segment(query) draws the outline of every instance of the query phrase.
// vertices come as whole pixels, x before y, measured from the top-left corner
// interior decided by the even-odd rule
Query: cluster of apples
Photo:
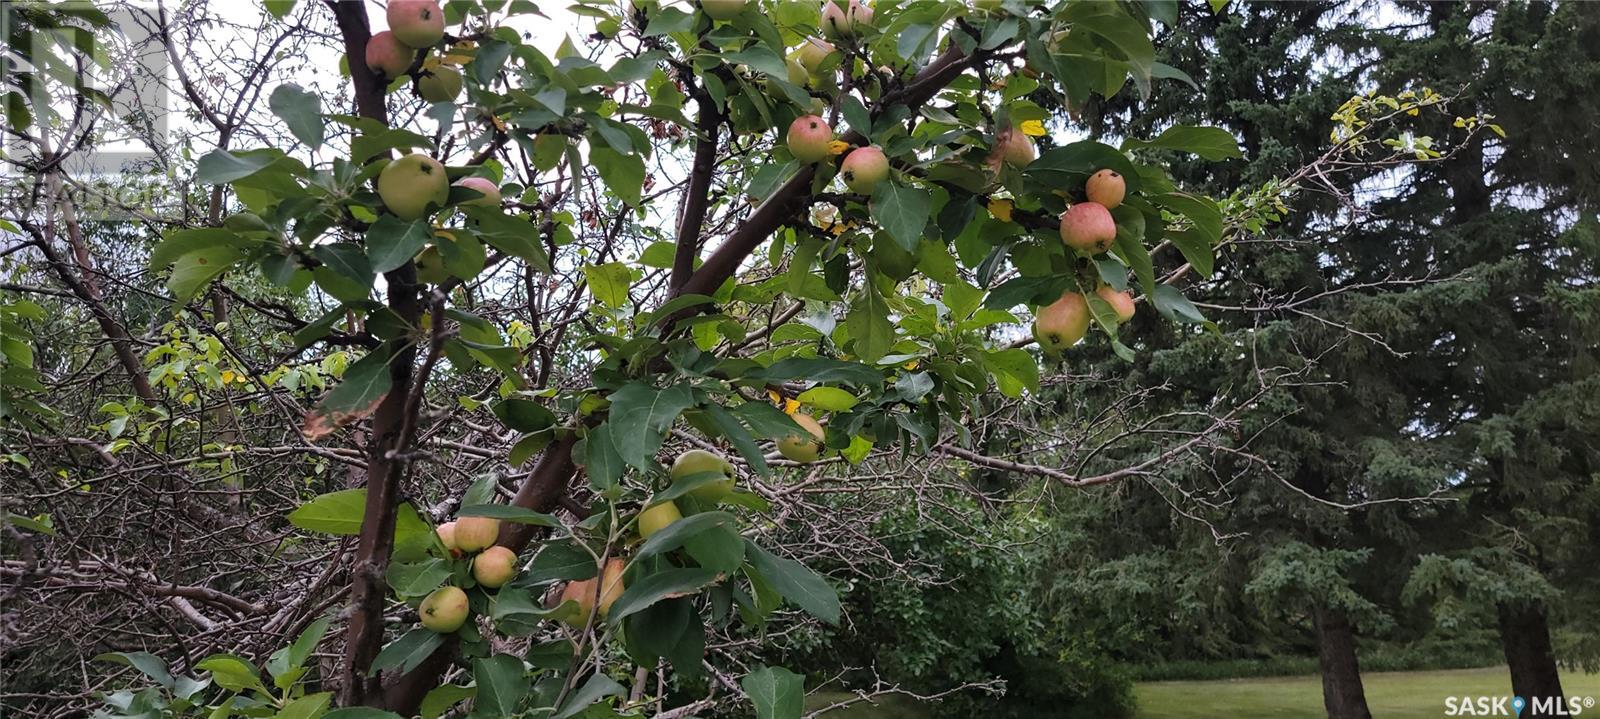
[[[832,155],[831,147],[834,137],[833,130],[823,118],[817,115],[807,114],[799,117],[791,123],[786,138],[786,144],[792,155],[798,160],[808,164],[821,162]],[[840,166],[840,177],[851,192],[870,195],[889,174],[888,158],[878,146],[869,145],[852,149]]]
[[[390,0],[386,13],[389,29],[375,34],[368,41],[365,56],[367,66],[386,80],[392,80],[407,74],[419,52],[437,45],[444,38],[445,18],[440,5],[434,0]],[[425,58],[417,84],[418,93],[428,102],[453,101],[461,92],[463,85],[461,71],[440,63],[437,57]]]
[[[1096,254],[1106,251],[1115,240],[1116,226],[1110,211],[1121,204],[1125,196],[1126,186],[1124,178],[1113,169],[1101,169],[1090,176],[1085,187],[1086,201],[1073,204],[1060,216],[1060,234],[1064,243],[1074,250]],[[1068,290],[1055,303],[1039,308],[1035,313],[1034,337],[1046,351],[1058,351],[1077,343],[1087,332],[1091,318],[1087,297],[1082,294]],[[1131,293],[1117,291],[1101,283],[1094,292],[1112,307],[1120,324],[1133,318],[1135,307]]]
[[[500,532],[499,521],[488,517],[465,517],[439,525],[436,530],[439,540],[454,558],[472,555],[472,575],[478,585],[490,589],[497,589],[512,580],[517,572],[517,556],[511,549],[495,544]],[[437,589],[424,598],[418,609],[422,626],[438,633],[454,633],[464,624],[469,615],[467,594],[460,587],[449,585]]]

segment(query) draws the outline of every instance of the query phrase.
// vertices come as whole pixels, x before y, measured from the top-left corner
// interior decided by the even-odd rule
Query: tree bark
[[[1319,662],[1323,683],[1324,703],[1329,719],[1371,719],[1371,714],[1366,703],[1356,651],[1353,631],[1347,615],[1342,610],[1317,606],[1313,611],[1319,651]]]
[[[1498,622],[1502,647],[1511,675],[1513,694],[1528,701],[1522,716],[1555,716],[1548,713],[1534,713],[1535,707],[1534,698],[1554,698],[1564,696],[1550,637],[1547,610],[1542,601],[1497,604]]]

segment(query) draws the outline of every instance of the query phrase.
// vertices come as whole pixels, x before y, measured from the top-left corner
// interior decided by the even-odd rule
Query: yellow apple
[[[703,484],[690,491],[689,495],[709,504],[716,503],[733,491],[735,484],[735,466],[720,455],[703,449],[692,449],[678,456],[669,470],[670,476],[675,480],[696,474],[708,472],[721,472],[725,479]]]
[[[402,220],[414,220],[427,215],[430,205],[441,207],[448,201],[449,183],[445,168],[439,161],[422,154],[409,154],[391,162],[380,172],[377,184],[378,193],[387,209]]]
[[[1119,323],[1131,320],[1135,313],[1135,304],[1131,292],[1117,292],[1108,285],[1100,285],[1096,290],[1096,294],[1110,305],[1115,312]]]
[[[1088,200],[1101,205],[1108,209],[1114,209],[1120,205],[1125,197],[1126,189],[1125,179],[1116,171],[1109,169],[1102,169],[1092,175],[1086,183],[1086,192]]]
[[[468,613],[468,597],[462,589],[452,586],[444,586],[430,593],[421,603],[418,610],[422,625],[428,629],[438,633],[450,633],[456,631],[465,623]]]
[[[638,516],[638,530],[641,536],[646,539],[682,518],[682,514],[676,505],[671,501],[665,501],[645,508]]]
[[[811,436],[796,434],[783,437],[777,441],[777,449],[781,455],[793,461],[804,463],[814,462],[820,457],[825,447],[822,441],[825,437],[825,432],[820,424],[808,414],[791,414],[791,419]]]
[[[471,553],[493,546],[499,535],[499,520],[488,517],[469,516],[458,519],[456,523],[455,537],[458,546],[463,552]]]
[[[503,200],[499,187],[490,179],[477,176],[462,179],[453,184],[482,193],[483,197],[467,200],[459,203],[463,206],[499,206]]]
[[[462,76],[459,70],[449,66],[437,65],[425,70],[417,82],[419,94],[426,102],[442,102],[453,101],[460,93],[462,89]]]
[[[501,546],[491,546],[473,559],[472,572],[474,577],[480,585],[491,588],[501,587],[513,578],[517,571],[517,555],[508,548]]]

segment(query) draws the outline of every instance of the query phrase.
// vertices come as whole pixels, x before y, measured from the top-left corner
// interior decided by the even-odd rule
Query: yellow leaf
[[[783,408],[785,413],[792,415],[796,413],[800,407],[800,403],[796,400],[792,399],[785,399]]]
[[[903,368],[909,371],[914,370],[919,366],[919,361],[914,359],[907,362],[902,365]]]
[[[839,140],[834,140],[829,143],[829,154],[836,156],[842,154],[850,148],[850,144]]]
[[[1013,201],[1008,199],[991,199],[987,206],[988,211],[994,218],[1004,222],[1010,222],[1012,219],[1012,214],[1014,207]]]
[[[767,395],[774,405],[779,405],[783,403],[783,398],[777,391],[768,389]]]
[[[1021,123],[1020,128],[1025,135],[1032,137],[1038,137],[1046,135],[1046,131],[1042,121],[1036,120],[1029,120]]]
[[[222,382],[225,384],[234,382],[236,377],[235,373],[230,370],[226,370],[221,373]]]

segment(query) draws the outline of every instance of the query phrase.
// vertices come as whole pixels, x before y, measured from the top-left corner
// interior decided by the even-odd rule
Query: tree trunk
[[[1322,607],[1314,607],[1314,621],[1318,639],[1319,663],[1323,682],[1324,702],[1329,719],[1372,719],[1365,699],[1352,629],[1348,617],[1342,610]]]
[[[1545,705],[1535,703],[1534,698],[1554,698],[1564,696],[1550,638],[1546,607],[1541,601],[1497,604],[1498,621],[1503,651],[1511,674],[1513,694],[1529,702],[1522,716],[1553,716],[1547,712],[1534,713],[1535,708],[1544,709]]]

